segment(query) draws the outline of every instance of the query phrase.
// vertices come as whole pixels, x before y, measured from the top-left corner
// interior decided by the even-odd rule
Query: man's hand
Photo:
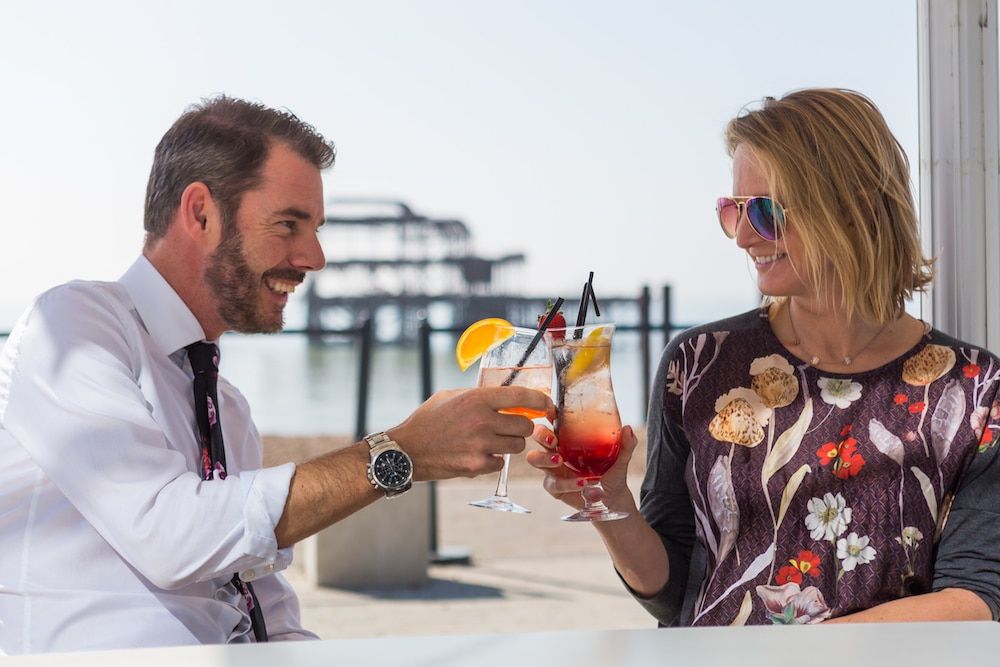
[[[501,414],[499,410],[520,407],[547,413],[550,419],[555,417],[555,408],[550,398],[541,392],[521,387],[510,386],[445,391],[437,392],[401,424],[387,432],[413,459],[415,481],[474,476],[499,471],[503,461],[498,455],[523,451],[527,437],[533,433],[533,423],[524,416]]]

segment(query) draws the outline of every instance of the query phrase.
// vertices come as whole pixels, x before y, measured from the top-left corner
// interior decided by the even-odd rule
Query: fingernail
[[[560,463],[560,456],[557,454],[553,454],[550,458],[551,463],[556,464]]]
[[[551,435],[547,435],[545,439],[546,444],[552,444],[555,438]]]
[[[577,486],[580,487],[584,487],[586,483],[584,479],[578,479],[577,482]]]

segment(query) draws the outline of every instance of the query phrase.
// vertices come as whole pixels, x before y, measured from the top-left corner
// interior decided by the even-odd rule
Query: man
[[[262,446],[244,397],[215,372],[218,351],[211,345],[224,331],[271,332],[280,330],[287,297],[306,276],[326,264],[317,235],[324,218],[321,171],[334,163],[334,147],[293,115],[222,96],[192,108],[178,119],[157,146],[146,195],[144,253],[117,283],[73,282],[41,294],[17,324],[0,358],[0,650],[10,653],[156,645],[257,641],[316,637],[300,626],[297,598],[279,573],[290,562],[292,544],[382,497],[402,494],[413,480],[471,476],[500,469],[498,454],[520,451],[533,426],[527,419],[497,413],[500,408],[523,406],[553,413],[552,402],[541,393],[513,387],[437,393],[399,426],[303,464],[261,469]]]

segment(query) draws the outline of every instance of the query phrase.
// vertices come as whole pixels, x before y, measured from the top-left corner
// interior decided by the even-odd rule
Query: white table
[[[1000,665],[1000,624],[989,622],[963,623],[894,624],[599,631],[446,636],[426,636],[229,646],[208,646],[53,654],[0,658],[4,667],[43,665],[54,667],[202,667],[222,665],[236,667],[362,666],[397,667],[526,667],[530,666],[617,667],[656,665],[724,665],[728,667],[777,667],[784,665],[803,667],[903,667],[967,665],[978,667]]]

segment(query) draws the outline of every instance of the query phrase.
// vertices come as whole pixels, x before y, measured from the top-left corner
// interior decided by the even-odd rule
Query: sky
[[[724,124],[748,102],[807,86],[837,86],[858,89],[874,99],[917,166],[916,0],[614,2],[537,0],[482,2],[450,0],[262,1],[3,2],[0,17],[0,196],[5,214],[0,247],[0,329],[7,329],[36,293],[74,278],[113,280],[121,274],[141,251],[143,197],[154,146],[187,104],[223,92],[291,110],[337,143],[337,165],[324,176],[326,196],[398,197],[423,215],[463,219],[473,231],[475,251],[488,256],[524,251],[528,261],[516,286],[528,293],[573,295],[592,269],[599,294],[635,295],[641,285],[671,284],[679,321],[704,321],[754,306],[754,275],[742,252],[720,233],[714,212],[715,197],[731,192],[731,173],[722,138]]]

